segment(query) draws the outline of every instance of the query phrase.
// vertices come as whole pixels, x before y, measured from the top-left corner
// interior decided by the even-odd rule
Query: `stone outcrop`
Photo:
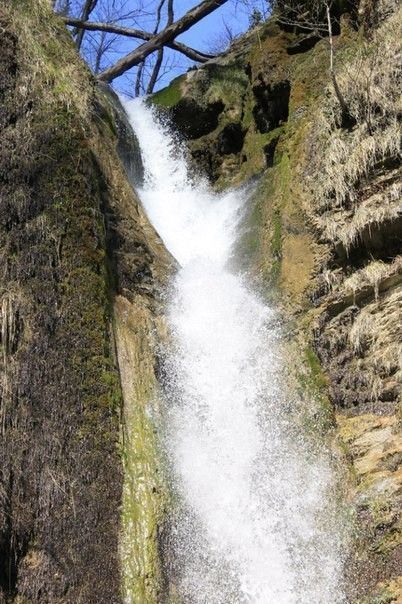
[[[155,354],[149,334],[163,328],[157,291],[167,276],[171,260],[146,218],[128,179],[139,177],[138,166],[121,163],[119,153],[127,160],[127,146],[133,145],[115,103],[96,84],[78,56],[63,23],[53,15],[49,2],[32,0],[5,1],[0,8],[0,253],[1,261],[0,290],[0,602],[31,603],[111,604],[123,601],[123,591],[142,594],[137,601],[156,601],[158,564],[151,565],[157,543],[158,499],[147,500],[147,491],[155,489],[154,454],[147,408],[155,386]],[[128,554],[124,532],[128,527],[136,536],[130,552],[137,556],[130,569],[122,573],[120,559]],[[141,519],[130,500],[133,492],[141,499]]]
[[[402,543],[400,520],[402,490],[400,413],[402,372],[402,288],[401,121],[402,117],[401,10],[396,2],[337,3],[340,24],[334,40],[336,78],[349,109],[346,121],[329,76],[329,47],[327,38],[308,39],[294,27],[281,27],[275,16],[235,42],[227,54],[174,81],[170,87],[154,95],[153,102],[166,109],[180,129],[179,106],[189,108],[185,121],[191,121],[191,111],[216,113],[206,132],[187,132],[189,151],[195,164],[207,172],[216,189],[254,181],[255,190],[237,255],[242,268],[254,272],[266,293],[282,311],[290,348],[298,351],[295,356],[302,359],[303,386],[312,384],[327,413],[329,401],[332,411],[332,431],[350,474],[342,489],[354,515],[354,545],[347,566],[348,602],[398,602],[402,597],[400,570]]]

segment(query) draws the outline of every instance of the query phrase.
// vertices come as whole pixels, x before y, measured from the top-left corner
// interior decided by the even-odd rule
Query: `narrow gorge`
[[[97,81],[79,57],[63,21],[48,0],[6,0],[0,8],[0,415],[0,604],[399,604],[402,597],[401,501],[402,497],[400,406],[402,367],[402,163],[402,11],[397,0],[331,2],[334,36],[311,34],[282,8],[235,40],[227,51],[173,80],[169,86],[141,100],[120,99],[107,84]]]
[[[342,563],[346,544],[341,542],[344,528],[333,500],[337,498],[335,472],[323,442],[308,437],[302,425],[304,411],[296,397],[287,386],[281,355],[279,319],[253,290],[246,274],[227,269],[236,248],[240,225],[253,192],[245,187],[215,195],[201,178],[191,178],[180,142],[158,123],[156,113],[135,101],[127,107],[144,159],[145,183],[139,194],[147,214],[170,251],[181,266],[168,292],[167,321],[172,340],[161,353],[163,368],[162,412],[166,423],[162,438],[169,490],[174,492],[175,503],[169,517],[168,535],[163,553],[169,576],[180,602],[275,602],[279,604],[319,602],[344,602],[342,583]],[[316,406],[309,400],[310,412]]]

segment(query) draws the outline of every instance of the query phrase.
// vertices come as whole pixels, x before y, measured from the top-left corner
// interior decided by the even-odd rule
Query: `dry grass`
[[[346,244],[353,240],[364,222],[370,218],[371,212],[366,208],[359,213],[357,193],[362,182],[382,160],[401,155],[402,72],[402,8],[400,8],[373,33],[373,39],[356,42],[354,48],[340,51],[338,59],[337,78],[355,125],[350,131],[338,126],[342,121],[341,108],[331,85],[328,89],[326,99],[317,112],[314,134],[318,139],[313,159],[315,165],[308,184],[311,191],[313,202],[312,213],[317,226],[327,232],[329,240],[339,236],[339,224],[330,225],[325,214],[329,211],[348,209],[350,216],[344,215],[347,222],[355,214],[356,219],[349,232],[342,235]],[[373,221],[381,220],[381,212],[386,216],[388,210],[383,207]],[[385,200],[385,205],[391,205],[395,199]],[[400,188],[390,196],[400,196]]]
[[[332,242],[340,241],[347,251],[357,241],[363,230],[374,227],[383,223],[397,218],[402,212],[402,183],[395,183],[383,192],[372,195],[352,210],[337,209],[331,212],[328,212],[316,218],[315,223],[320,229],[326,239]]]
[[[322,278],[324,285],[325,283],[325,288],[326,292],[331,292],[337,289],[342,282],[342,269],[339,268],[334,270],[326,269],[322,270]]]
[[[375,135],[370,135],[366,123],[358,125],[351,134],[346,135],[343,131],[339,130],[339,134],[333,132],[330,139],[324,147],[328,150],[322,160],[323,165],[315,184],[314,196],[318,204],[318,209],[322,210],[335,207],[342,208],[346,202],[354,202],[356,198],[356,192],[360,179],[364,178],[375,164],[389,157],[400,153],[401,126],[394,116],[389,124],[378,130]]]
[[[77,60],[77,54],[73,43],[62,21],[55,18],[49,0],[37,0],[37,2],[28,2],[24,0],[14,0],[10,17],[15,31],[18,37],[18,47],[24,59],[21,63],[24,67],[24,71],[21,75],[19,82],[19,92],[21,97],[31,98],[32,90],[46,98],[48,104],[60,103],[69,110],[76,112],[82,117],[86,117],[88,113],[89,92],[92,88],[89,84],[91,76],[84,63]],[[60,45],[60,39],[65,42]]]
[[[376,22],[380,22],[391,15],[400,7],[400,0],[374,0],[374,8],[375,12]]]
[[[358,292],[368,287],[374,288],[375,300],[378,300],[380,283],[392,275],[402,272],[402,256],[398,256],[390,265],[381,261],[374,261],[364,268],[356,272],[345,280],[343,283],[343,290],[347,293],[355,295]]]
[[[391,375],[396,382],[402,382],[402,324],[400,319],[402,304],[402,287],[400,286],[383,297],[380,302],[375,301],[363,308],[357,317],[350,331],[349,340],[356,354],[364,357],[363,363],[369,360],[374,369],[371,373],[371,385],[373,398],[377,397],[382,385],[383,378]]]

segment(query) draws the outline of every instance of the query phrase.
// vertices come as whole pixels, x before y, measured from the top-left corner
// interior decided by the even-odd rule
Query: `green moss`
[[[97,122],[103,135],[107,138],[110,134],[114,137],[118,137],[117,125],[115,120],[113,107],[110,100],[106,94],[98,87],[97,92],[97,97],[98,105],[95,114],[95,118],[98,118]]]
[[[121,409],[123,403],[122,398],[122,394],[120,382],[119,378],[113,367],[107,371],[105,369],[102,373],[102,379],[107,389],[106,393],[107,399],[107,405],[111,407],[114,411]]]
[[[214,68],[208,70],[209,80],[207,95],[208,102],[214,102],[220,99],[226,107],[237,108],[241,106],[241,102],[246,92],[248,84],[248,79],[242,66],[235,64],[224,66],[214,66]]]
[[[254,203],[251,210],[244,221],[243,225],[243,234],[239,239],[236,246],[236,263],[243,268],[248,268],[255,259],[259,251],[262,225],[262,207],[263,198],[261,194],[256,194],[254,197]]]
[[[305,393],[315,401],[316,405],[314,412],[311,416],[306,416],[305,421],[306,428],[314,433],[319,433],[324,434],[334,425],[334,411],[328,396],[328,387],[329,383],[327,378],[323,372],[318,357],[309,346],[304,349],[303,364],[303,371],[298,373],[298,378],[301,389],[301,395]]]
[[[156,105],[168,108],[172,107],[178,103],[182,99],[181,85],[185,78],[185,74],[176,78],[171,82],[169,86],[161,90],[154,94],[150,98],[150,102]]]
[[[68,32],[62,19],[54,16],[49,0],[39,0],[34,3],[30,0],[13,0],[12,18],[16,29],[19,33],[19,43],[26,59],[24,66],[26,73],[24,74],[25,84],[29,90],[34,87],[40,97],[49,107],[54,103],[60,102],[83,118],[87,110],[87,103],[91,88],[92,77],[88,68],[84,62],[77,60],[76,49],[71,36]]]
[[[130,602],[140,602],[146,604],[152,604],[157,601],[161,582],[161,572],[159,554],[159,528],[163,521],[164,511],[166,507],[166,494],[159,468],[160,456],[156,440],[156,427],[150,415],[149,407],[153,384],[150,380],[148,385],[144,384],[144,389],[136,402],[131,405],[126,418],[123,435],[124,483],[122,513],[122,529],[123,593]]]
[[[276,285],[280,276],[281,266],[282,237],[282,227],[281,214],[279,208],[276,208],[273,215],[272,220],[272,230],[271,245],[272,261],[270,273],[270,285]]]
[[[320,362],[315,352],[310,347],[306,347],[305,351],[305,355],[306,361],[310,371],[311,378],[316,388],[321,391],[327,389],[328,385],[328,379],[323,372],[321,366]]]
[[[389,590],[385,589],[374,595],[369,596],[359,600],[356,604],[390,604],[397,601],[397,597],[392,594]]]
[[[271,205],[270,220],[270,255],[271,259],[268,279],[270,287],[276,288],[278,286],[282,263],[282,251],[284,231],[283,228],[283,210],[284,200],[288,194],[290,176],[289,161],[288,155],[284,154],[281,158],[268,177],[271,181],[268,191],[268,197],[266,203]]]
[[[277,208],[274,213],[272,222],[273,226],[273,233],[271,241],[271,247],[272,253],[275,258],[280,257],[281,253],[282,245],[282,228],[281,215],[279,209]]]

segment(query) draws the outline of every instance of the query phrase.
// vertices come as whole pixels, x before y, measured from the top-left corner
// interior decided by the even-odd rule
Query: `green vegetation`
[[[276,208],[272,217],[272,222],[273,232],[271,240],[272,262],[271,272],[271,276],[270,281],[272,285],[276,285],[280,276],[281,264],[282,240],[282,226],[280,210]]]
[[[171,81],[169,86],[161,90],[154,94],[150,98],[150,102],[161,107],[170,108],[176,105],[180,100],[182,98],[181,85],[185,80],[185,76],[180,76]]]
[[[141,396],[136,401],[137,408],[133,418],[131,448],[120,434],[123,401],[121,378],[116,362],[115,335],[112,328],[113,311],[128,254],[131,268],[136,260],[131,250],[141,249],[141,263],[152,261],[155,272],[163,270],[146,245],[154,235],[141,212],[116,154],[116,127],[112,109],[96,91],[92,77],[78,56],[62,21],[53,15],[49,1],[13,0],[1,13],[1,85],[5,84],[2,109],[6,121],[8,152],[0,155],[0,171],[3,179],[0,209],[0,237],[7,252],[7,271],[0,280],[0,292],[11,288],[18,293],[21,331],[6,369],[0,359],[1,381],[7,369],[11,395],[22,404],[7,406],[7,428],[2,437],[2,472],[16,477],[8,486],[7,503],[10,516],[10,526],[0,533],[1,539],[11,544],[10,559],[2,561],[0,572],[15,564],[18,588],[10,577],[10,597],[28,601],[35,592],[45,601],[55,603],[59,580],[66,600],[77,602],[116,602],[122,591],[119,553],[120,529],[129,531],[123,538],[133,539],[134,559],[139,560],[138,575],[149,595],[155,574],[159,572],[158,529],[161,520],[158,481],[155,457],[155,429]],[[139,465],[156,477],[145,493],[139,489]],[[135,290],[135,301],[143,299],[138,293],[138,277],[124,276],[125,295]],[[33,570],[29,561],[35,554],[38,560]],[[145,317],[139,317],[136,327],[145,325]],[[151,305],[148,287],[146,304]],[[140,529],[132,526],[139,519]],[[136,601],[147,602],[142,595]]]
[[[366,597],[360,600],[357,604],[391,604],[397,601],[397,596],[392,594],[386,589],[385,589],[375,595]]]

